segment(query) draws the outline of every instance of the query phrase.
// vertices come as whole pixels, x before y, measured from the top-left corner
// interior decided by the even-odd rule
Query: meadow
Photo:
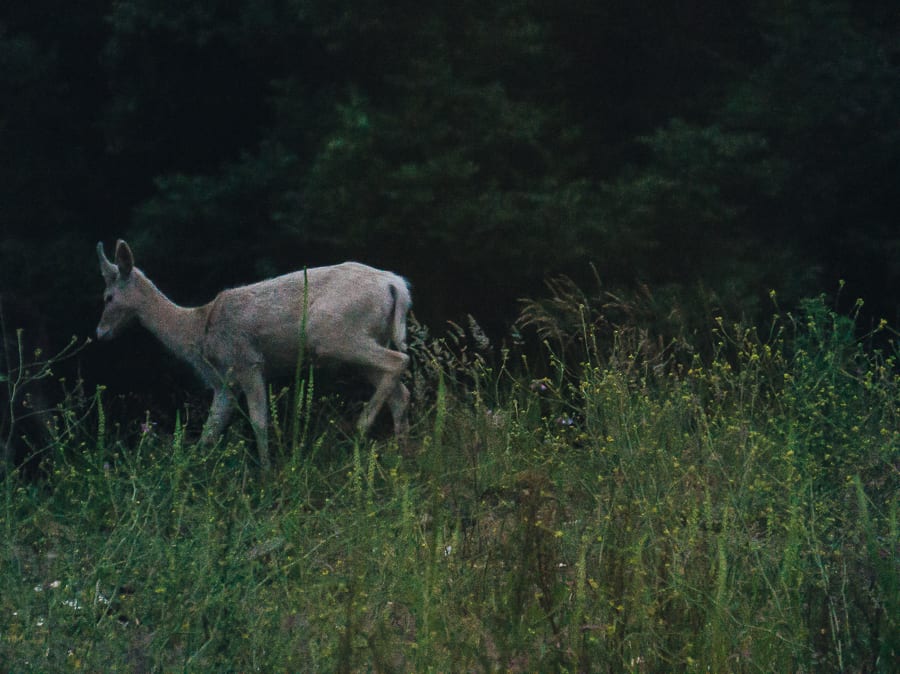
[[[185,411],[169,429],[147,419],[113,419],[103,390],[70,396],[51,422],[52,444],[37,449],[30,473],[7,471],[0,488],[0,669],[13,672],[287,671],[366,672],[890,672],[900,657],[900,382],[896,333],[884,322],[863,330],[857,319],[860,303],[842,311],[823,298],[812,299],[755,327],[710,315],[700,329],[661,336],[632,316],[624,304],[600,306],[559,286],[553,299],[524,306],[520,330],[540,335],[540,351],[490,345],[474,321],[436,338],[419,325],[412,333],[414,407],[411,438],[404,447],[385,434],[363,439],[345,430],[342,402],[317,393],[317,373],[307,370],[298,389],[272,389],[274,472],[261,475],[247,424],[235,423],[223,443],[199,447],[197,417]]]

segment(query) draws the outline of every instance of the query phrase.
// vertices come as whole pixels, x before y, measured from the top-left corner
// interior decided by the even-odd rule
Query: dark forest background
[[[870,315],[897,324],[900,281],[900,11],[895,0],[829,2],[820,0],[542,1],[372,2],[368,0],[84,0],[5,0],[0,11],[0,276],[6,330],[23,325],[53,351],[74,335],[91,335],[99,315],[102,285],[93,248],[97,240],[129,239],[140,267],[177,303],[205,303],[221,288],[304,267],[355,259],[399,272],[412,280],[417,318],[436,327],[470,313],[497,335],[517,316],[517,298],[541,295],[546,278],[563,273],[586,285],[594,284],[592,264],[608,290],[644,284],[667,297],[705,295],[727,314],[752,318],[769,311],[769,289],[785,303],[847,284],[847,293],[865,298]],[[92,378],[115,378],[102,365],[146,349],[147,378],[156,376],[161,349],[132,334],[127,345],[91,346],[82,354]]]

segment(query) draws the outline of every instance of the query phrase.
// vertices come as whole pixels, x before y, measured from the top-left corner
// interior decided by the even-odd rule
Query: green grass
[[[514,363],[506,351],[497,364],[462,340],[419,340],[414,383],[419,401],[411,445],[403,452],[390,441],[354,440],[332,422],[309,422],[311,381],[296,406],[287,394],[272,400],[282,428],[273,477],[262,478],[239,425],[218,448],[195,447],[196,428],[125,430],[104,417],[102,394],[88,404],[74,401],[57,418],[38,480],[10,472],[0,487],[0,661],[12,671],[735,672],[889,672],[900,657],[900,569],[897,507],[900,482],[900,401],[896,346],[885,338],[886,352],[869,347],[873,335],[857,340],[854,320],[813,299],[795,316],[778,316],[764,336],[750,328],[713,320],[705,357],[690,353],[689,344],[658,346],[635,330],[600,330],[589,315],[571,336],[564,361],[548,345],[543,362]]]

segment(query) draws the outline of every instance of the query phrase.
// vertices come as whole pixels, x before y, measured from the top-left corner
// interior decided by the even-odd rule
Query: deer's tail
[[[407,327],[406,323],[408,311],[412,305],[411,293],[408,282],[404,279],[400,279],[399,282],[390,284],[390,290],[393,301],[392,324],[391,334],[393,343],[398,350],[402,352],[407,352]]]

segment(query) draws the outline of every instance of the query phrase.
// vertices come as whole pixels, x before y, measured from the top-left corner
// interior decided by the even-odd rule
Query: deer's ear
[[[114,281],[118,274],[118,268],[106,257],[104,247],[102,242],[98,242],[96,249],[100,265],[101,274],[108,284]]]
[[[131,272],[134,266],[133,254],[127,243],[121,239],[117,242],[115,258],[119,273],[122,278],[126,278]]]

